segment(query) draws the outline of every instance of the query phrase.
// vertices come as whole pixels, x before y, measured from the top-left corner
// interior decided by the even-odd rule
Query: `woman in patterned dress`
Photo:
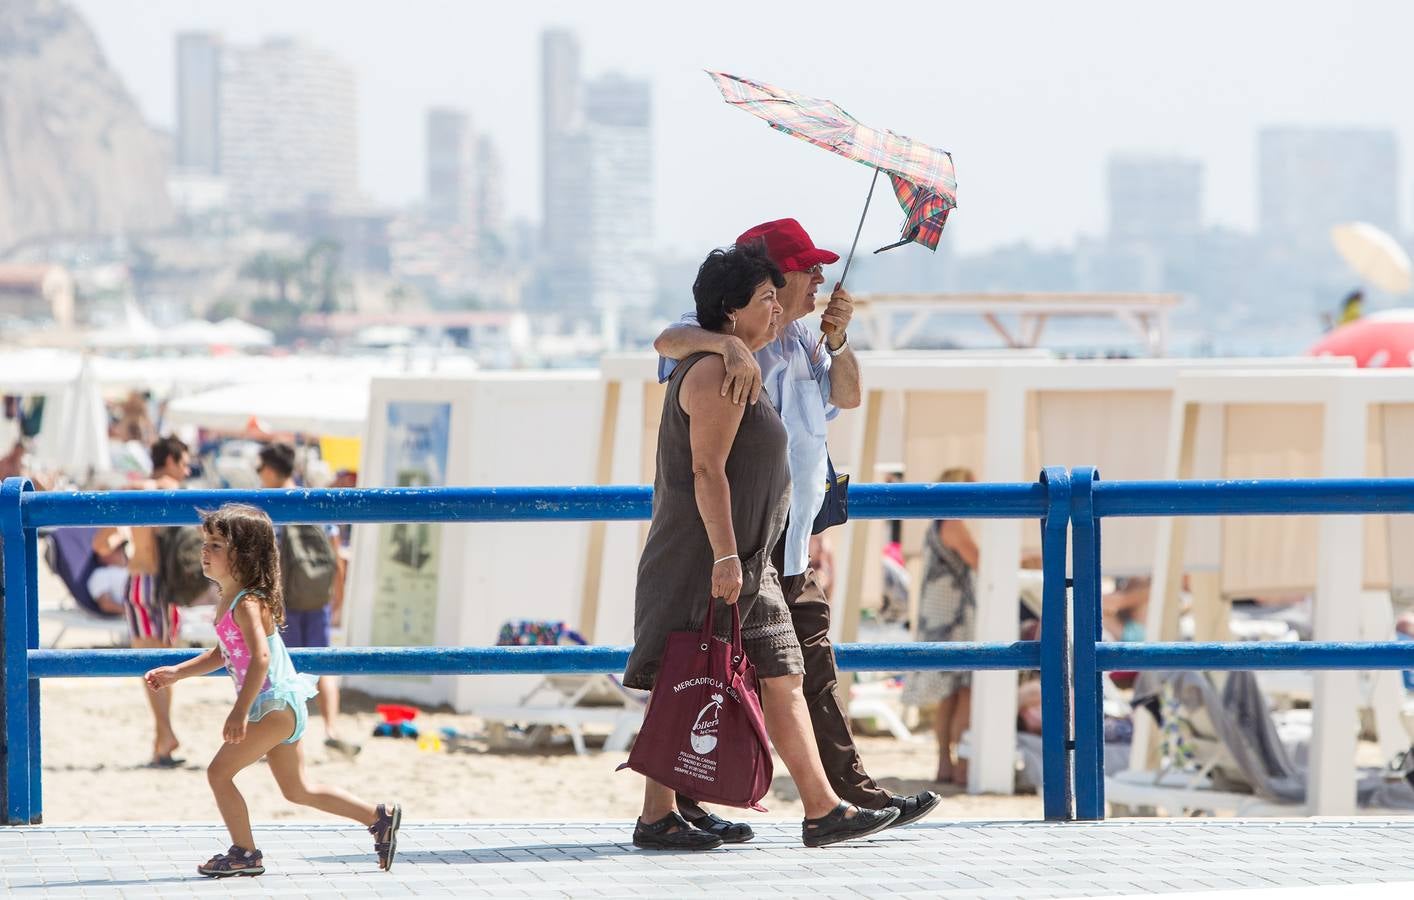
[[[971,641],[975,639],[975,572],[978,561],[978,548],[965,523],[960,520],[938,520],[931,523],[925,539],[925,564],[920,598],[918,640],[930,642]],[[934,729],[940,751],[936,780],[943,783],[967,784],[967,765],[965,760],[952,760],[956,746],[970,719],[970,672],[933,671],[909,673],[902,701],[920,707],[936,703]],[[968,468],[949,468],[939,476],[939,482],[972,482],[976,479]]]

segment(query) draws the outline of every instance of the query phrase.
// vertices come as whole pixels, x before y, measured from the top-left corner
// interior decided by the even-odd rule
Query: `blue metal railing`
[[[848,644],[836,648],[841,670],[1040,669],[1042,686],[1043,800],[1047,820],[1102,819],[1104,812],[1101,676],[1105,671],[1152,669],[1414,669],[1414,643],[1272,643],[1100,644],[1100,520],[1118,516],[1350,514],[1414,513],[1414,479],[1288,480],[1205,482],[1100,482],[1094,469],[1047,468],[1035,484],[863,485],[851,489],[851,514],[856,518],[1031,518],[1041,522],[1044,582],[1041,640],[1008,644]],[[0,702],[5,744],[0,750],[0,799],[7,824],[38,823],[41,813],[38,678],[136,675],[155,665],[176,662],[192,655],[180,650],[44,650],[38,649],[37,528],[103,524],[177,524],[197,522],[197,510],[235,501],[262,506],[277,522],[510,521],[646,520],[651,512],[651,489],[640,487],[475,488],[35,494],[21,479],[9,479],[0,490],[0,537],[4,542],[6,599],[0,624],[4,658]],[[313,674],[615,673],[623,670],[628,647],[560,647],[345,648],[293,651],[298,667]],[[1073,599],[1067,594],[1067,548],[1071,551]]]
[[[1104,755],[1100,679],[1105,671],[1123,670],[1228,669],[1414,669],[1414,643],[1266,642],[1107,644],[1099,643],[1101,519],[1112,517],[1246,515],[1340,515],[1414,513],[1414,479],[1273,479],[1267,480],[1102,482],[1094,468],[1082,467],[1072,471],[1073,600],[1075,700],[1073,778],[1075,817],[1082,820],[1104,819]],[[1343,565],[1363,567],[1363,560],[1344,560]]]
[[[192,656],[188,650],[46,650],[38,648],[37,531],[40,527],[186,524],[198,522],[198,511],[233,501],[264,508],[276,522],[473,522],[639,520],[651,517],[651,488],[636,486],[583,487],[413,488],[334,490],[33,493],[25,480],[9,479],[0,490],[0,540],[4,541],[5,601],[0,626],[4,663],[0,700],[5,742],[0,754],[0,799],[7,824],[38,823],[42,816],[39,678],[137,675],[156,665],[176,663]],[[1011,669],[1043,669],[1043,693],[1049,718],[1042,724],[1045,746],[1044,805],[1048,819],[1063,820],[1072,817],[1067,742],[1069,738],[1065,569],[1069,509],[1068,473],[1050,468],[1035,484],[859,485],[850,491],[850,514],[856,518],[1031,518],[1042,522],[1043,562],[1049,575],[1044,594],[1042,640],[1004,644],[845,644],[836,648],[840,669],[877,671]],[[309,649],[291,651],[298,668],[312,674],[396,674],[619,673],[624,669],[629,647],[453,647]]]

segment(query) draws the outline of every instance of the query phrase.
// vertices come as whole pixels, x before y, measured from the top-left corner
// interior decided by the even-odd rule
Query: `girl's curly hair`
[[[285,611],[279,555],[272,521],[263,510],[245,504],[226,504],[213,512],[201,512],[202,528],[206,535],[223,539],[229,546],[231,572],[235,579],[246,591],[259,597],[271,614],[277,627],[284,627]]]

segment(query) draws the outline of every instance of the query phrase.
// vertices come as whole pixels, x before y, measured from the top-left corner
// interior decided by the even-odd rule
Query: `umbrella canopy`
[[[108,432],[109,418],[93,363],[86,355],[81,361],[74,381],[59,397],[51,421],[40,435],[38,454],[82,484],[92,475],[111,471],[112,465]]]
[[[951,155],[897,133],[865,126],[834,103],[725,73],[708,71],[727,102],[766,121],[771,127],[887,174],[906,217],[898,244],[916,242],[935,250],[950,211],[956,207],[956,179]]]
[[[1376,226],[1365,222],[1352,222],[1334,226],[1331,230],[1331,238],[1337,250],[1345,261],[1361,278],[1385,291],[1398,294],[1409,292],[1411,285],[1411,261],[1406,252],[1392,236]]]
[[[1358,366],[1368,368],[1400,368],[1414,366],[1410,359],[1414,352],[1414,309],[1400,309],[1371,314],[1334,330],[1313,346],[1309,354],[1316,356],[1346,356],[1354,358]]]

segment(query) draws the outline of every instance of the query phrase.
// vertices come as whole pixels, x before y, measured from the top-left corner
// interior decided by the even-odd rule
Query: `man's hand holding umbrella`
[[[838,281],[821,316],[821,328],[825,336],[826,346],[833,352],[839,351],[846,341],[846,332],[853,315],[854,300]]]

